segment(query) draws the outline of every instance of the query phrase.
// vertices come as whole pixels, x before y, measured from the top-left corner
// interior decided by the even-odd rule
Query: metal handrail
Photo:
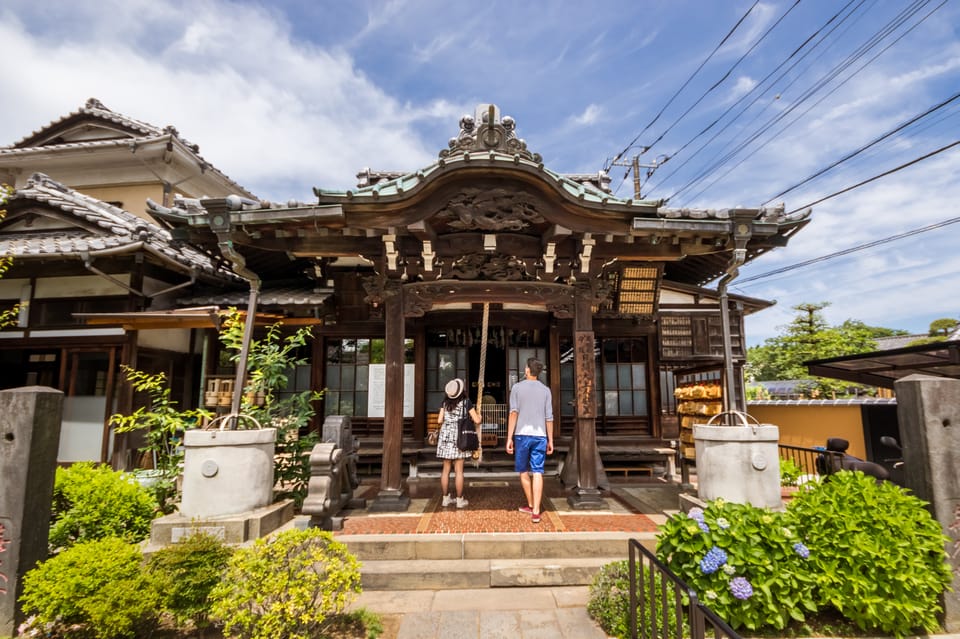
[[[699,600],[695,591],[676,575],[650,551],[635,539],[629,539],[629,627],[632,639],[654,639],[659,635],[660,639],[668,639],[671,625],[668,621],[673,620],[674,639],[683,639],[684,617],[688,622],[690,639],[705,639],[707,622],[711,626],[715,637],[742,638],[724,620]],[[648,573],[647,585],[651,594],[656,592],[656,574],[661,577],[660,588],[661,610],[654,610],[655,598],[638,597],[638,584],[637,555],[639,551],[642,566],[645,560],[652,568]],[[668,607],[668,588],[672,584],[673,603],[672,612]],[[662,628],[656,628],[657,619],[664,621]],[[685,607],[683,600],[685,596],[687,600]],[[644,623],[638,623],[638,610],[640,620]],[[647,593],[647,586],[642,591]]]

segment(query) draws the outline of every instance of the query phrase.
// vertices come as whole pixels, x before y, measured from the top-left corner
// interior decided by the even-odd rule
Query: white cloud
[[[586,107],[584,111],[578,115],[572,116],[570,119],[571,124],[578,126],[588,126],[593,124],[601,118],[604,110],[598,104],[591,104]]]

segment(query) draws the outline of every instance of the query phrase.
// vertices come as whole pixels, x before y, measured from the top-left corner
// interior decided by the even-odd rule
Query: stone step
[[[572,559],[628,557],[628,539],[636,539],[649,548],[655,548],[655,532],[565,532],[561,533],[478,533],[456,534],[384,534],[338,535],[338,539],[361,561],[472,560]]]
[[[361,581],[364,591],[423,590],[448,590],[523,587],[579,586],[590,584],[603,565],[624,559],[626,557],[585,557],[587,558],[497,559],[375,561],[364,561],[361,570]]]

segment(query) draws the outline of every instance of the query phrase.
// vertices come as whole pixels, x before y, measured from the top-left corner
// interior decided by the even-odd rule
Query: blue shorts
[[[519,473],[527,472],[539,474],[543,474],[547,447],[547,439],[543,437],[515,435],[514,439],[515,457],[515,471]]]

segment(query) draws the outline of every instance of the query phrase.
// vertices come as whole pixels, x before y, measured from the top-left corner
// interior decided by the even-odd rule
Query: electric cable
[[[860,47],[855,55],[851,55],[843,64],[839,65],[813,87],[809,88],[799,101],[764,125],[720,160],[703,171],[666,199],[672,199],[693,186],[728,163],[739,153],[803,104],[856,61],[909,18],[916,14],[917,10],[929,2],[924,2],[907,16],[898,16],[897,24],[885,29],[882,38],[879,31],[870,42]],[[826,93],[818,100],[809,106],[739,161],[686,200],[695,199],[775,139],[805,115],[857,75],[942,7],[948,0],[944,0],[918,22],[914,24]]]
[[[623,157],[636,143],[645,132],[653,125],[707,63],[737,30],[761,0],[755,0],[748,10],[744,13],[733,27],[707,57],[701,63],[697,68],[667,102],[656,115],[633,139],[629,144],[610,161],[605,170],[607,170]]]
[[[821,256],[786,266],[756,275],[738,279],[737,286],[815,264],[863,250],[941,228],[953,224],[960,222],[960,217],[954,217],[928,226],[912,229],[902,233],[890,236]]]
[[[913,124],[955,101],[960,98],[960,91],[949,98],[913,117],[874,139],[810,175],[799,182],[782,191],[761,203],[761,207],[782,196],[817,178],[843,163],[855,157],[866,150],[891,137]]]

